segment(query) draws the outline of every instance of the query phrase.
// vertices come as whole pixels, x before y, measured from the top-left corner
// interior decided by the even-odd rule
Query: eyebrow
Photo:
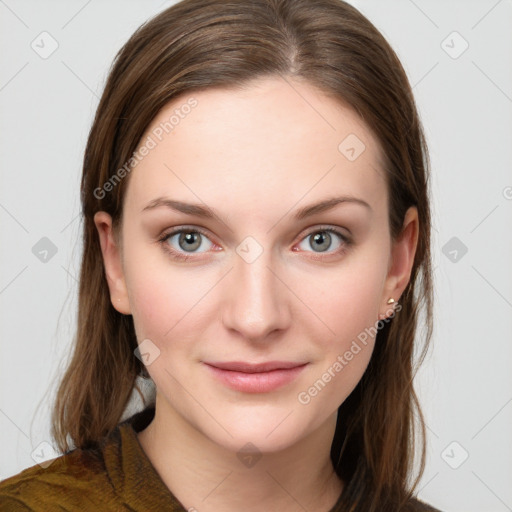
[[[214,210],[205,205],[174,200],[164,197],[160,197],[153,200],[144,207],[142,212],[155,209],[160,207],[164,207],[186,214],[206,218],[213,218],[217,217]],[[338,196],[308,205],[297,210],[295,214],[295,219],[300,220],[331,209],[339,204],[346,203],[358,204],[372,210],[371,206],[364,200],[350,196]]]

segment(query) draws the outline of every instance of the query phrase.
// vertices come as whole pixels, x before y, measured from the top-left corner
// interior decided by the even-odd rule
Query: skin
[[[335,429],[337,409],[358,383],[367,367],[374,345],[373,337],[306,405],[299,402],[297,394],[310,388],[365,329],[393,313],[387,299],[398,300],[410,278],[418,236],[418,213],[412,206],[405,216],[402,236],[392,245],[388,221],[387,193],[382,166],[382,153],[376,138],[355,112],[306,83],[275,77],[255,80],[243,90],[209,89],[174,99],[156,116],[142,140],[192,95],[199,103],[131,172],[124,203],[121,239],[114,237],[110,215],[100,211],[95,216],[112,303],[121,314],[133,315],[138,342],[148,338],[161,353],[146,367],[157,388],[155,419],[137,438],[163,481],[184,506],[202,511],[329,511],[344,489],[330,462],[330,449]],[[230,389],[213,377],[202,361],[246,361],[254,363],[275,360],[309,363],[294,381],[267,393],[246,393]],[[161,207],[141,212],[150,201],[163,196],[214,208],[216,216],[208,220]],[[365,200],[371,209],[349,201],[300,221],[293,218],[297,209],[342,194]],[[174,227],[202,228],[206,233],[189,252],[177,234],[160,243],[157,239]],[[367,148],[352,162],[337,147],[348,134],[355,134]],[[250,264],[235,251],[248,235],[259,243],[263,252]],[[262,456],[251,468],[243,464],[236,454],[250,441]],[[335,234],[326,241],[315,242],[312,236],[330,226],[353,240],[349,246]],[[187,262],[173,259],[163,244],[191,257]]]

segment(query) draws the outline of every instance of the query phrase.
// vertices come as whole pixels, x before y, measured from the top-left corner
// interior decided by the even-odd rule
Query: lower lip
[[[279,369],[267,372],[253,373],[248,373],[225,370],[206,364],[209,369],[219,380],[232,389],[248,393],[263,393],[272,391],[281,387],[293,381],[301,372],[307,364],[289,369]]]

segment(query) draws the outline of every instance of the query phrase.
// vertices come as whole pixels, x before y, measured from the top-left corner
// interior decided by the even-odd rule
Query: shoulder
[[[34,465],[0,482],[0,512],[7,511],[27,511],[52,510],[57,505],[64,507],[59,509],[74,510],[87,509],[87,505],[104,505],[115,500],[115,494],[109,479],[102,450],[98,448],[85,450],[77,449],[41,464]]]
[[[440,509],[435,508],[428,504],[419,500],[416,498],[412,498],[408,503],[407,512],[443,512],[439,510]]]
[[[11,512],[98,511],[107,512],[161,510],[186,511],[166,486],[144,452],[137,438],[137,433],[147,425],[154,415],[154,407],[150,407],[134,415],[122,422],[93,448],[73,450],[41,465],[32,466],[11,477],[0,482],[0,512]]]

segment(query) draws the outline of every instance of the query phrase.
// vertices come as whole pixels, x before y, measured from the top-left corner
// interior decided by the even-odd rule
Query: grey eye
[[[192,230],[180,230],[167,236],[167,240],[174,250],[188,252],[196,252],[200,248],[206,246],[205,251],[210,250],[212,243],[207,238],[206,236],[199,232]],[[175,246],[172,241],[178,237],[177,240],[178,247]],[[203,250],[198,252],[204,252]],[[205,245],[205,240],[207,241]]]
[[[313,249],[313,252],[325,252],[329,250],[336,250],[342,245],[345,240],[342,235],[332,230],[327,230],[318,230],[311,233],[305,237],[299,246],[303,250],[308,251],[308,249]],[[335,245],[335,238],[338,238],[338,245]],[[308,241],[307,248],[302,245]]]

